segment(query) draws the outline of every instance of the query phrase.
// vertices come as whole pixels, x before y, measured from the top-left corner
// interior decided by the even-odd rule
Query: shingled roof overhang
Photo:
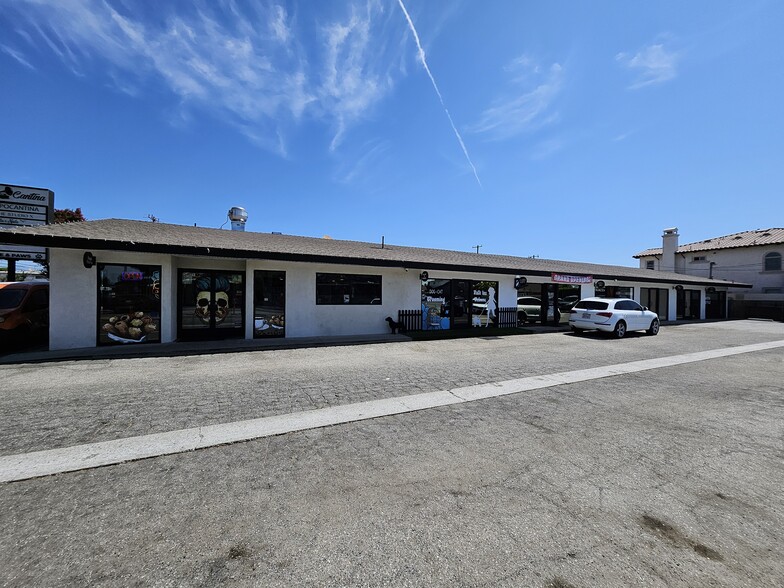
[[[102,220],[0,230],[0,242],[53,248],[151,253],[181,256],[214,257],[233,259],[251,259],[379,267],[387,267],[549,277],[553,273],[592,276],[596,279],[638,282],[748,288],[752,285],[718,280],[710,280],[692,276],[627,267],[455,251],[378,244],[266,233],[244,232],[115,219]]]

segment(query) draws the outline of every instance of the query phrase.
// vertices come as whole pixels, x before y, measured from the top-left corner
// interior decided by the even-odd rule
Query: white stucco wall
[[[97,337],[97,267],[85,269],[82,261],[84,250],[50,249],[50,310],[49,343],[50,349],[63,349],[95,346]]]

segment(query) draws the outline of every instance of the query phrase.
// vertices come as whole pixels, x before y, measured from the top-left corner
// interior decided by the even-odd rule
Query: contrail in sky
[[[417,32],[406,8],[402,0],[398,0],[400,6],[405,16],[418,48],[419,56],[424,68],[428,75],[456,136],[468,162],[472,169],[475,177],[480,187],[482,187],[477,171],[469,155],[466,147],[461,136],[458,131],[446,106],[435,80],[430,70],[425,58],[425,53],[423,49]]]

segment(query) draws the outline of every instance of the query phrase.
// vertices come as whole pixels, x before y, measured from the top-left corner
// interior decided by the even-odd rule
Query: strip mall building
[[[315,238],[202,228],[159,223],[112,219],[2,230],[0,240],[9,244],[48,247],[50,263],[50,349],[224,338],[303,337],[389,333],[386,317],[414,317],[416,329],[453,329],[516,324],[518,320],[556,326],[568,321],[568,309],[579,298],[591,296],[629,296],[658,313],[662,320],[698,319],[726,317],[725,290],[748,285],[646,269]]]

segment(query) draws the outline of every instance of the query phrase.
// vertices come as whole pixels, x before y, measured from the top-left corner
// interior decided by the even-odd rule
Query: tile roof
[[[710,251],[724,249],[768,245],[784,243],[784,228],[768,228],[742,232],[720,237],[713,238],[693,243],[681,245],[677,249],[676,253],[684,253],[702,251]],[[634,255],[635,258],[662,254],[662,247],[645,250]]]
[[[635,281],[710,285],[748,285],[630,267],[446,250],[410,247],[389,244],[371,243],[265,233],[236,231],[120,219],[107,219],[0,230],[0,242],[70,249],[115,250],[232,258],[263,259],[421,269],[549,276],[553,273],[588,275],[605,279],[622,279]]]

